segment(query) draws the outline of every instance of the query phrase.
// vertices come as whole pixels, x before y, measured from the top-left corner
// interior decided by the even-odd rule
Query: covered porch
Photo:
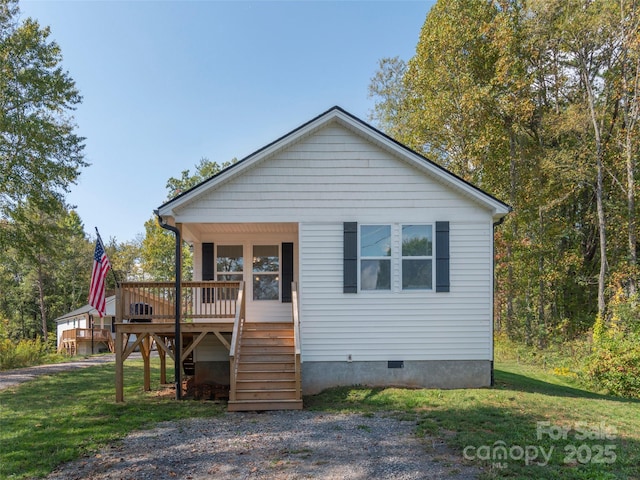
[[[229,410],[302,409],[301,390],[301,363],[297,287],[292,282],[291,322],[257,322],[247,317],[245,281],[210,281],[168,282],[127,282],[120,284],[116,294],[116,402],[124,402],[124,361],[136,350],[141,351],[144,367],[144,390],[151,390],[151,353],[155,346],[160,360],[160,383],[167,384],[166,356],[175,363],[176,399],[185,397],[182,379],[188,379],[196,385],[212,388],[228,385]],[[194,355],[199,347],[200,351],[211,350],[224,352],[224,360],[216,362],[203,361]],[[226,371],[220,372],[220,364]]]

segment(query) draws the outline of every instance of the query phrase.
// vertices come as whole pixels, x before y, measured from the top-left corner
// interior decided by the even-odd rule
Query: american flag
[[[93,268],[91,278],[89,298],[89,304],[97,310],[101,318],[105,316],[106,303],[105,294],[105,284],[106,276],[111,266],[110,262],[105,252],[100,238],[98,237],[95,248]]]

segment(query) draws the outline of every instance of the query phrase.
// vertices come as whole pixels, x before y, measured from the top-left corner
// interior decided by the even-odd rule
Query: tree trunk
[[[546,325],[545,306],[545,288],[544,275],[545,261],[543,251],[544,253],[544,248],[540,248],[540,251],[538,261],[538,279],[539,283],[538,302],[538,321],[540,325]],[[544,216],[542,206],[539,209],[539,241],[541,245],[544,240],[545,231],[544,226]],[[540,348],[542,345],[542,338],[538,338]]]
[[[41,318],[42,337],[45,345],[48,345],[48,333],[47,318],[45,302],[44,293],[44,275],[42,269],[42,265],[41,262],[38,266],[38,278],[37,282],[39,298],[39,303]]]
[[[629,280],[629,294],[634,295],[637,289],[635,273],[635,268],[637,264],[637,242],[635,204],[635,180],[634,176],[636,167],[635,160],[632,149],[632,136],[630,130],[627,130],[626,141],[626,156],[627,178],[627,197],[628,219],[628,239],[629,257],[628,261],[631,268],[631,274]]]
[[[601,133],[601,128],[595,108],[595,100],[588,69],[583,59],[581,74],[584,84],[586,96],[590,117],[594,130],[596,169],[596,201],[600,251],[600,268],[598,278],[598,315],[602,318],[604,318],[606,307],[605,291],[607,270],[608,272],[607,251],[606,216],[604,206],[604,156]]]
[[[511,241],[507,241],[507,247],[506,251],[508,268],[508,285],[506,290],[507,296],[507,320],[512,326],[515,321],[515,314],[513,302],[515,294],[513,260],[511,242],[517,238],[517,222],[513,219],[511,223],[512,235]],[[516,153],[516,142],[515,133],[512,127],[512,123],[508,122],[507,127],[509,132],[510,152],[510,190],[509,199],[511,207],[515,209],[516,197],[517,170]]]
[[[607,252],[606,217],[605,216],[603,196],[603,167],[602,154],[597,147],[597,174],[596,197],[598,224],[600,251],[600,267],[598,279],[598,313],[601,318],[604,318],[606,307],[605,292],[607,269],[608,271]]]

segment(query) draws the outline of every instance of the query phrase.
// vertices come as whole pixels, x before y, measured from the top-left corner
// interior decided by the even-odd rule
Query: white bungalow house
[[[331,386],[356,385],[456,388],[489,386],[492,380],[493,338],[493,228],[510,210],[509,206],[406,147],[342,109],[335,106],[197,186],[160,206],[157,212],[162,222],[180,230],[183,239],[193,245],[195,281],[243,281],[245,327],[266,328],[267,334],[246,333],[248,340],[238,339],[239,355],[231,332],[207,336],[191,350],[197,373],[198,364],[228,368],[231,349],[232,400],[229,409],[256,409],[259,402],[280,397],[263,393],[270,388],[257,383],[275,363],[279,353],[270,349],[283,334],[277,328],[292,324],[293,314],[299,324],[300,382],[304,394],[313,394]],[[246,371],[255,375],[243,375],[243,352]],[[280,408],[271,402],[266,408]]]
[[[70,312],[55,319],[57,334],[57,340],[58,352],[65,352],[71,355],[87,355],[104,351],[113,351],[113,340],[115,332],[115,325],[114,325],[116,297],[113,295],[106,298],[105,317],[100,318],[96,309],[90,305],[86,305]]]

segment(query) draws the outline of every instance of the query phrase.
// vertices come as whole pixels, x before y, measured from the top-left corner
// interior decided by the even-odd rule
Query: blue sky
[[[70,204],[75,205],[88,233],[93,234],[96,226],[105,240],[114,236],[119,242],[131,240],[144,232],[144,223],[166,199],[166,179],[193,167],[203,157],[220,162],[242,158],[337,104],[366,121],[374,101],[368,98],[367,88],[381,58],[397,56],[407,61],[414,55],[420,31],[433,1],[277,1],[54,1],[23,0],[20,5],[22,17],[32,17],[51,29],[51,38],[61,46],[64,67],[76,82],[84,100],[74,114],[79,134],[86,137],[85,155],[89,164],[67,198]]]

